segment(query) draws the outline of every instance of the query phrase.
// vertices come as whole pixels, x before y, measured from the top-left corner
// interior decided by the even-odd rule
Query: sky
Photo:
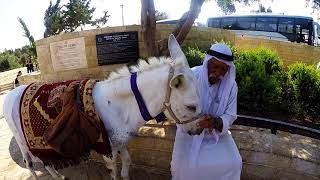
[[[28,44],[28,39],[23,36],[23,31],[18,22],[17,17],[21,17],[26,23],[32,35],[34,36],[35,40],[42,39],[45,28],[43,24],[44,11],[49,7],[50,0],[0,0],[0,53],[5,49],[13,49],[21,47]],[[123,4],[124,18],[124,25],[140,24],[140,18],[141,0],[91,0],[91,5],[97,8],[94,14],[94,18],[102,16],[104,11],[108,11],[110,16],[109,20],[105,26],[121,26],[122,22],[121,9],[120,5]],[[283,13],[289,15],[297,15],[310,16],[317,20],[318,15],[317,12],[313,13],[311,8],[306,6],[305,0],[261,0],[261,3],[267,8],[270,6],[274,13]],[[168,14],[170,18],[175,19],[180,18],[184,12],[186,12],[189,8],[190,0],[154,0],[156,10],[164,11]],[[217,6],[215,0],[211,0],[210,2],[204,3],[198,18],[196,21],[205,23],[208,17],[211,17],[223,15],[221,11]],[[251,10],[258,9],[258,3],[248,7],[240,4],[236,4],[236,14],[249,14]],[[69,0],[62,0],[62,4],[66,3]],[[92,27],[87,27],[87,29],[94,28]],[[53,0],[54,3],[57,0]]]

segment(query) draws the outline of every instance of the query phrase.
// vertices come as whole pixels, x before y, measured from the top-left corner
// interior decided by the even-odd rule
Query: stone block
[[[102,72],[101,73],[101,69],[97,67],[93,68],[89,68],[87,71],[87,76],[86,74],[87,78],[95,79],[99,78],[97,79],[101,79],[98,77],[100,77]]]
[[[307,174],[303,174],[305,173],[300,174],[295,171],[287,170],[281,170],[279,173],[277,178],[275,179],[284,180],[317,180],[320,178]]]
[[[57,36],[53,36],[46,38],[47,40],[47,44],[49,44],[55,42],[64,40],[62,37],[62,35],[55,35]]]
[[[112,71],[104,71],[106,70],[102,71],[99,77],[98,78],[102,80],[103,80],[107,79],[111,72]]]
[[[156,127],[148,127],[145,126],[141,127],[138,131],[138,135],[141,136],[155,137],[162,138],[166,137],[166,134],[164,128]]]
[[[100,30],[100,34],[110,33],[114,32],[114,29],[111,27],[104,27],[106,28],[101,28]]]
[[[205,33],[201,33],[201,35],[200,34],[196,29],[192,28],[189,32],[186,37],[186,40],[193,40],[202,39],[203,37],[202,38],[198,36],[205,36],[206,35],[202,35]]]
[[[90,45],[92,46],[86,46],[85,48],[86,52],[86,56],[88,68],[95,67],[99,66],[98,65],[97,53],[96,46],[94,45]]]
[[[155,147],[155,140],[154,138],[146,137],[136,137],[132,139],[129,142],[128,147],[131,148],[138,149],[153,150]]]
[[[36,45],[36,47],[44,45],[48,44],[47,43],[47,39],[45,38],[41,39],[35,41]]]
[[[138,31],[138,33],[141,29],[141,26],[139,25],[129,25],[131,26],[126,26],[126,31]]]
[[[70,71],[62,71],[57,73],[58,75],[58,80],[60,81],[71,80],[75,80],[80,79],[80,74],[73,70],[68,70]]]
[[[172,153],[171,152],[155,151],[154,150],[154,155],[157,156],[156,161],[156,167],[159,168],[164,169],[168,171],[170,171],[170,167],[171,167],[170,165],[172,157]]]
[[[54,71],[53,66],[51,61],[49,62],[45,65],[46,67],[46,73],[54,73]],[[40,70],[41,70],[41,69],[40,68]]]
[[[131,157],[132,161],[134,164],[146,166],[156,167],[157,163],[156,165],[157,156],[154,156],[154,152],[153,154],[152,150],[147,150],[149,151],[138,149],[129,149],[129,153]]]
[[[140,166],[135,164],[130,167],[130,179],[135,180],[170,180],[171,178],[170,172],[157,168],[150,167],[146,166]]]
[[[175,30],[173,29],[177,26],[176,25],[168,24],[157,24],[156,27],[157,30],[162,30],[160,31],[165,30],[171,30],[169,31]]]
[[[125,26],[118,26],[114,27],[111,28],[113,28],[113,32],[126,32],[127,31],[127,27]]]
[[[37,60],[39,64],[39,67],[42,73],[46,74],[47,73],[52,72],[48,67],[47,65],[50,63],[51,63],[50,48],[48,45],[44,45],[42,46],[37,46],[36,51],[37,49],[37,56],[38,54]]]
[[[161,39],[167,39],[172,32],[171,30],[165,30],[161,31]]]
[[[161,33],[158,31],[157,30],[155,37],[156,41],[162,40],[161,39]],[[141,36],[141,41],[143,39]],[[139,40],[140,42],[140,37]],[[142,33],[141,32],[141,34],[142,34]]]
[[[237,136],[238,145],[239,149],[244,150],[250,150],[262,152],[271,152],[272,144],[272,139],[269,134],[261,133],[255,131],[257,130],[250,130],[246,132],[239,132],[240,136]]]
[[[58,36],[61,36],[62,40],[74,39],[79,37],[79,32],[68,32],[70,33],[65,33]]]
[[[20,84],[24,84],[25,85],[35,82],[39,82],[43,81],[41,74],[39,73],[40,74],[25,75],[19,77],[18,79]]]
[[[170,152],[170,154],[173,150],[173,146],[175,144],[171,141],[173,140],[163,139],[157,138],[156,140],[155,138],[154,150],[164,151],[166,152]]]
[[[94,39],[97,34],[101,34],[101,28],[97,28],[97,29],[88,30],[82,31],[79,32],[79,37],[94,37]]]
[[[127,65],[125,64],[114,64],[110,65],[106,65],[100,66],[98,67],[102,68],[103,71],[114,71],[119,68],[121,68]]]
[[[258,164],[250,164],[244,163],[243,165],[242,174],[244,174],[251,179],[258,180],[269,180],[274,179],[276,178],[278,173],[279,173],[279,170],[275,168]],[[243,178],[246,179],[248,178]]]
[[[277,168],[287,168],[290,166],[291,162],[291,158],[290,158],[283,156],[275,155],[277,154],[258,152],[250,152],[247,156],[246,155],[244,160],[243,158],[243,161],[251,164],[261,164],[272,167]]]
[[[200,39],[202,41],[211,41],[211,33],[208,31],[201,31],[199,29],[195,35],[198,36],[193,38],[198,39]]]
[[[84,37],[85,42],[85,46],[96,46],[96,36],[94,35],[90,36],[88,36]]]
[[[43,77],[44,81],[49,83],[50,82],[58,82],[59,81],[58,74],[56,73],[52,73],[48,74],[45,74]]]
[[[288,141],[284,141],[283,139],[278,137],[279,136],[274,136],[276,137],[272,138],[272,153],[288,157],[294,157],[294,152],[292,148],[292,147],[294,143],[290,138]]]
[[[302,173],[309,174],[315,176],[320,177],[320,165],[315,163],[306,161],[301,159],[295,158],[294,158],[290,167],[293,169]]]
[[[142,31],[138,31],[138,40],[139,44],[141,41],[143,44],[144,40],[144,35]],[[156,39],[157,41],[157,38]]]

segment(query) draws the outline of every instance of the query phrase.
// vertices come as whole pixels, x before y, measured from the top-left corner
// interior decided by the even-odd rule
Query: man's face
[[[213,58],[208,61],[208,80],[211,85],[215,84],[221,81],[222,79],[229,69],[229,66],[226,64],[220,61],[215,59],[216,58]]]

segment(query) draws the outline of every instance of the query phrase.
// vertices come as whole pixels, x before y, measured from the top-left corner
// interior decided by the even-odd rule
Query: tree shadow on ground
[[[15,138],[13,137],[12,137],[10,142],[9,149],[10,155],[13,161],[22,168],[26,168],[26,166],[24,162],[23,161],[23,157],[19,147],[17,143]],[[43,165],[40,163],[33,163],[34,170],[43,170]]]
[[[70,167],[58,170],[61,174],[66,176],[67,177],[71,180],[87,180],[91,179],[100,180],[104,179],[108,180],[110,179],[109,172],[105,165],[103,161],[97,161],[97,159],[101,159],[103,157],[99,158],[95,158],[91,156],[87,162],[83,162],[79,165],[78,166]],[[10,155],[12,159],[16,164],[22,168],[26,168],[25,164],[23,161],[23,157],[19,147],[14,137],[12,137],[10,142],[9,149]],[[39,171],[41,172],[36,172],[38,176],[37,179],[40,180],[51,180],[52,178],[51,176],[40,162],[34,163],[33,161],[33,168],[35,171]],[[30,180],[34,180],[34,177],[33,178],[30,174],[30,177],[26,179]]]

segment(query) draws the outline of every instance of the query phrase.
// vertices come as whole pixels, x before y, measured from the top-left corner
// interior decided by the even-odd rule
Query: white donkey
[[[199,96],[196,87],[195,79],[188,65],[186,58],[181,50],[179,45],[173,35],[170,35],[168,43],[171,58],[150,58],[147,63],[143,60],[139,62],[137,66],[131,67],[129,72],[128,68],[123,68],[114,73],[106,80],[96,83],[93,90],[93,97],[96,110],[105,125],[111,142],[113,158],[111,159],[104,157],[108,168],[112,170],[111,175],[113,179],[117,179],[116,158],[119,151],[122,161],[122,166],[121,175],[123,179],[129,179],[129,168],[131,161],[126,146],[130,138],[137,133],[138,129],[146,123],[141,114],[134,95],[130,87],[130,73],[137,72],[137,85],[152,118],[163,111],[167,118],[176,120],[176,122],[182,124],[183,129],[190,134],[197,134],[196,122],[201,110],[199,104]],[[27,167],[36,178],[36,175],[32,167],[32,162],[41,162],[41,160],[30,153],[24,137],[22,133],[22,129],[20,125],[19,106],[20,99],[26,86],[20,86],[9,93],[5,99],[4,108],[4,116],[19,146],[23,156],[23,159]],[[45,166],[49,173],[55,178],[64,179],[65,177],[57,172],[53,167]]]

